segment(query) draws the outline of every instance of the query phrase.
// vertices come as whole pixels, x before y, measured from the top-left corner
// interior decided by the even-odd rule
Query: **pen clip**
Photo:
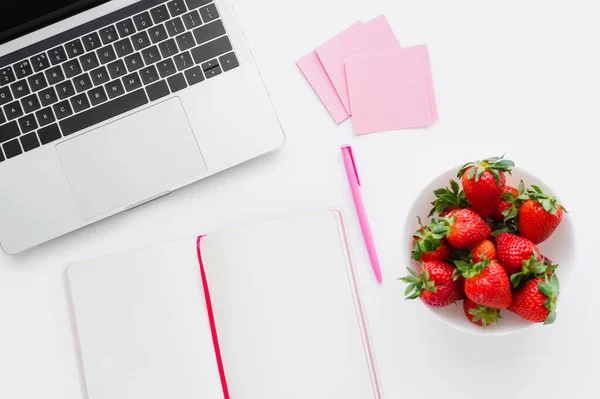
[[[351,146],[347,146],[345,147],[348,151],[348,153],[352,162],[352,163],[357,180],[359,186],[361,185],[359,176],[355,161],[354,154],[353,156],[353,151]]]

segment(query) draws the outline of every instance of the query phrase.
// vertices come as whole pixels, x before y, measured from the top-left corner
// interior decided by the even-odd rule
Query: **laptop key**
[[[11,103],[4,106],[4,111],[7,119],[9,120],[13,120],[23,115],[24,114],[21,106],[19,102],[17,101]]]
[[[157,81],[159,77],[156,67],[153,65],[151,65],[139,71],[143,84],[146,85],[150,84]]]
[[[182,16],[183,21],[186,28],[186,29],[191,30],[203,24],[199,14],[197,10],[194,10]]]
[[[161,60],[161,56],[157,46],[155,45],[153,46],[148,48],[142,51],[142,56],[146,65],[150,65]]]
[[[86,72],[99,66],[99,62],[97,57],[95,53],[94,52],[83,55],[80,59],[79,59],[83,68]]]
[[[3,147],[6,158],[9,159],[19,155],[23,153],[21,146],[18,139],[15,139],[4,144]]]
[[[75,90],[71,81],[65,81],[55,86],[59,99],[63,100],[74,95],[75,94]]]
[[[187,87],[187,84],[185,79],[183,73],[179,73],[173,76],[172,76],[167,79],[171,92],[174,93]]]
[[[139,51],[140,50],[147,47],[151,44],[149,37],[146,31],[143,31],[131,37],[133,44],[134,48]]]
[[[125,63],[127,66],[129,72],[132,72],[144,67],[144,63],[140,54],[139,53],[135,53],[125,58]]]
[[[218,37],[224,35],[226,32],[223,24],[221,20],[219,20],[214,22],[204,25],[194,30],[193,33],[198,44],[201,44]]]
[[[196,66],[192,68],[185,71],[184,73],[189,85],[194,85],[201,82],[205,80],[204,76],[199,66]]]
[[[62,136],[59,129],[57,124],[53,124],[46,127],[39,129],[37,133],[42,144],[44,145],[57,140],[61,138]]]
[[[188,68],[193,66],[195,64],[194,63],[191,56],[189,52],[179,54],[173,58],[175,62],[176,66],[179,71],[181,71]]]
[[[126,19],[116,24],[117,30],[121,38],[127,37],[128,36],[136,32],[133,22],[131,19]]]
[[[61,102],[54,105],[53,107],[54,113],[57,119],[63,119],[73,114],[73,112],[70,103],[66,100]]]
[[[167,5],[172,16],[177,16],[182,14],[186,12],[187,8],[183,0],[173,0],[166,4]]]
[[[92,88],[92,82],[88,73],[85,73],[73,79],[73,82],[75,86],[77,93],[80,93],[88,90]]]
[[[218,12],[214,3],[201,8],[200,11],[201,16],[205,23],[212,21],[218,18],[219,18],[219,16]]]
[[[108,99],[104,90],[103,86],[101,86],[91,90],[88,92],[88,96],[91,102],[92,106],[95,106],[104,102]]]
[[[60,122],[60,126],[64,136],[69,135],[104,121],[139,107],[149,102],[143,88],[127,94],[88,110],[75,115]]]
[[[190,9],[197,8],[205,4],[209,3],[214,0],[186,0],[187,7]]]
[[[49,107],[36,112],[35,114],[38,122],[39,126],[43,127],[53,122],[55,122],[55,118],[51,108]]]
[[[78,39],[77,39],[70,42],[65,45],[66,52],[70,59],[71,58],[75,58],[83,54],[84,52],[83,46],[80,40]]]
[[[26,60],[14,65],[13,67],[16,77],[19,79],[26,77],[32,74],[33,72],[30,62]]]
[[[54,103],[58,101],[58,98],[54,88],[50,87],[38,93],[41,105],[45,107]]]
[[[8,87],[4,87],[0,88],[0,106],[1,106],[13,100],[12,94],[9,87],[7,86]]]
[[[221,68],[218,64],[217,66],[209,70],[205,71],[206,78],[209,79],[216,76],[221,74],[222,72]]]
[[[93,51],[101,46],[100,38],[96,32],[94,32],[86,35],[82,38],[83,44],[87,52]]]
[[[232,52],[227,54],[220,57],[219,56],[219,61],[222,68],[225,72],[235,68],[239,66],[239,63],[236,57],[235,53]]]
[[[27,133],[34,130],[38,127],[35,117],[33,114],[29,114],[24,116],[18,120],[18,123],[23,133]]]
[[[94,85],[95,86],[106,83],[110,80],[106,67],[102,66],[90,72],[91,78]]]
[[[32,92],[36,92],[41,90],[47,87],[48,85],[46,81],[45,77],[43,73],[39,73],[32,76],[31,76],[27,79]]]
[[[3,112],[1,108],[0,109],[0,125],[5,123],[6,121],[6,119]]]
[[[120,80],[115,80],[105,85],[105,89],[107,93],[109,98],[112,99],[121,95],[125,93],[125,90]]]
[[[48,51],[48,55],[52,65],[56,65],[61,63],[67,60],[67,57],[63,47],[61,46],[60,46]]]
[[[142,87],[142,83],[139,77],[137,72],[135,72],[122,78],[122,81],[125,88],[127,92],[130,92],[139,88]]]
[[[105,64],[109,62],[114,61],[117,57],[115,52],[112,46],[110,45],[97,50],[97,54],[100,62],[101,64]]]
[[[119,38],[115,27],[112,25],[107,27],[100,30],[99,33],[101,39],[103,44],[106,45],[111,43],[115,41]]]
[[[140,14],[133,17],[133,20],[136,27],[138,31],[141,31],[150,27],[153,25],[150,15],[148,12],[144,12]]]
[[[5,159],[4,155],[2,150],[0,148],[0,162],[3,162]]]
[[[116,51],[118,57],[123,57],[132,53],[134,50],[129,38],[125,38],[125,39],[119,41],[114,44]]]
[[[192,56],[196,64],[198,64],[228,52],[232,51],[232,46],[227,36],[224,36],[213,41],[197,47],[191,50]]]
[[[185,51],[192,48],[196,45],[193,35],[191,32],[186,32],[176,37],[176,40],[180,51]]]
[[[169,14],[165,5],[164,4],[151,10],[150,12],[152,16],[154,23],[157,24],[161,23],[169,19],[170,18]]]
[[[218,66],[219,66],[217,59],[213,59],[201,65],[203,71],[205,72]]]
[[[44,70],[50,67],[50,63],[45,53],[41,53],[31,58],[31,61],[34,71],[37,72]]]
[[[16,79],[13,71],[11,67],[9,66],[2,69],[0,69],[0,85],[5,85],[14,82]]]
[[[122,76],[126,74],[127,72],[125,65],[123,61],[119,59],[107,65],[107,68],[111,78],[115,79]]]
[[[173,74],[177,72],[177,70],[174,63],[172,59],[167,59],[162,61],[157,64],[158,71],[161,77],[164,78]]]
[[[33,94],[29,96],[22,99],[21,102],[23,109],[26,114],[34,111],[40,108],[42,108],[41,107],[40,103],[36,94]]]
[[[45,73],[47,80],[50,85],[53,85],[62,81],[66,78],[65,77],[61,68],[61,66],[56,66],[46,71]]]
[[[170,94],[170,92],[166,81],[162,80],[158,82],[146,87],[146,90],[148,94],[150,101],[154,101]]]
[[[148,30],[149,35],[152,42],[153,43],[157,43],[162,41],[168,38],[168,36],[165,28],[162,24],[153,27]]]
[[[87,96],[84,92],[70,99],[71,105],[74,112],[80,112],[90,107],[90,104]]]
[[[21,144],[24,151],[27,152],[39,147],[40,147],[40,144],[38,140],[37,136],[34,131],[34,133],[30,133],[20,138]]]
[[[165,23],[165,24],[167,31],[171,37],[179,34],[183,32],[185,29],[182,21],[181,18],[177,17]]]
[[[0,143],[2,143],[17,137],[20,135],[20,131],[18,125],[16,121],[12,121],[14,122],[9,122],[8,124],[2,125],[0,127]]]
[[[163,42],[159,44],[159,48],[163,57],[164,58],[168,58],[178,53],[178,49],[177,47],[174,39],[170,39],[168,40]]]
[[[62,65],[67,79],[69,79],[82,73],[82,69],[77,59],[72,59]]]

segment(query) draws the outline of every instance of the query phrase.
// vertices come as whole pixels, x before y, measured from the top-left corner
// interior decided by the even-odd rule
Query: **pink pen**
[[[378,282],[382,284],[382,276],[379,262],[366,211],[364,205],[360,190],[360,181],[351,146],[347,145],[343,145],[341,149],[350,187],[358,216],[363,235],[374,273]]]

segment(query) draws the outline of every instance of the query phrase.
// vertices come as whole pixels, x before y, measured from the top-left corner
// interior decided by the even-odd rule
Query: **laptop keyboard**
[[[53,37],[0,58],[0,162],[52,142],[196,84],[236,68],[239,64],[217,9],[212,0],[148,0],[139,2]]]

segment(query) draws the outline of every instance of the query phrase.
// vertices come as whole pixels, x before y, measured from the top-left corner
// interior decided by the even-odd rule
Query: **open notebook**
[[[337,211],[324,210],[275,221],[210,234],[201,237],[69,265],[65,271],[66,282],[80,364],[84,396],[89,399],[189,399],[352,399],[381,398],[372,351],[341,216]]]

